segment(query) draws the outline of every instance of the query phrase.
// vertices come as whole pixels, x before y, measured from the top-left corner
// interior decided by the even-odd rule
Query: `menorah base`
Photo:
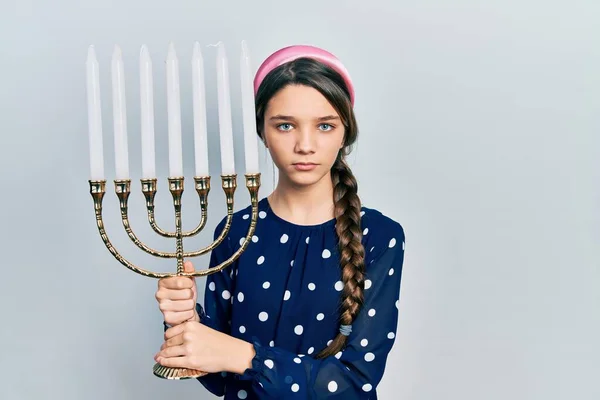
[[[165,379],[175,380],[179,380],[197,378],[206,375],[206,373],[198,370],[189,369],[185,368],[181,368],[165,367],[158,363],[156,363],[153,368],[153,372],[155,376]]]

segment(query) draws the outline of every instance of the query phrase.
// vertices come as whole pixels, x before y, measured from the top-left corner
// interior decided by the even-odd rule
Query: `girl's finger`
[[[180,345],[176,346],[174,346],[168,347],[162,350],[157,354],[158,358],[162,358],[177,357],[186,355],[185,347]]]
[[[168,347],[175,346],[183,344],[183,336],[184,335],[180,334],[165,341],[161,347],[161,350]]]
[[[188,289],[171,289],[163,288],[157,292],[157,296],[156,296],[158,300],[185,300],[192,299],[194,294],[194,290],[190,288]]]
[[[172,326],[180,325],[184,322],[191,320],[194,316],[194,310],[188,310],[190,311],[178,312],[164,312],[165,322]]]
[[[173,357],[169,358],[159,357],[156,361],[163,366],[167,367],[184,368],[189,368],[190,364],[190,363],[187,357]]]
[[[196,309],[195,308],[194,300],[189,299],[185,300],[165,300],[161,301],[160,306],[161,311],[168,311],[179,312],[192,310]]]

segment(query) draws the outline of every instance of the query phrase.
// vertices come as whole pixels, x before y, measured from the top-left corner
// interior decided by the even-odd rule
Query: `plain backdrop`
[[[600,6],[596,1],[477,0],[365,1],[72,1],[3,0],[0,13],[0,204],[2,271],[0,282],[0,399],[211,399],[197,381],[169,382],[152,376],[153,356],[162,342],[161,316],[154,298],[157,281],[129,272],[108,253],[97,232],[88,182],[89,170],[85,68],[87,45],[95,44],[100,66],[107,184],[105,223],[110,239],[125,257],[153,271],[174,271],[174,262],[145,255],[132,244],[122,228],[113,184],[114,170],[110,59],[115,43],[122,47],[125,67],[132,194],[130,198],[131,223],[140,238],[152,247],[173,252],[175,243],[154,234],[149,227],[140,190],[141,160],[138,57],[141,44],[148,45],[153,62],[158,185],[157,220],[166,230],[173,227],[172,201],[166,185],[168,167],[165,64],[168,42],[174,41],[180,61],[185,177],[184,230],[197,226],[199,206],[191,182],[194,172],[190,57],[194,40],[201,43],[205,60],[211,173],[214,177],[207,230],[184,244],[188,250],[207,244],[225,209],[218,176],[220,172],[215,64],[216,50],[206,45],[223,40],[229,58],[238,174],[244,173],[239,76],[240,41],[247,39],[255,69],[273,50],[292,44],[313,44],[330,50],[345,63],[355,81],[360,140],[350,159],[364,203],[400,222],[407,233],[397,340],[378,391],[381,399],[429,400],[448,399],[475,400],[590,400],[600,398],[600,312],[599,180]],[[262,198],[273,188],[273,166],[261,147]],[[236,210],[246,205],[249,197],[242,183],[236,197]],[[206,268],[207,257],[196,259],[197,268]],[[202,297],[204,279],[197,280]]]

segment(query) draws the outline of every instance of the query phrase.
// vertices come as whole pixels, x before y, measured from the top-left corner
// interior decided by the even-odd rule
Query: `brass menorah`
[[[221,180],[226,199],[227,215],[223,229],[212,243],[200,250],[184,252],[183,238],[191,237],[202,231],[207,222],[210,185],[210,175],[208,171],[208,153],[204,112],[203,72],[200,45],[196,41],[192,57],[194,105],[196,158],[195,189],[199,197],[201,214],[200,221],[195,229],[186,232],[182,231],[182,196],[184,188],[179,92],[178,61],[173,43],[170,43],[167,58],[167,92],[169,131],[169,190],[172,196],[175,213],[175,230],[170,232],[161,229],[156,223],[154,211],[154,199],[157,192],[157,181],[154,169],[154,142],[151,63],[147,47],[143,45],[140,52],[140,92],[141,96],[143,177],[141,181],[141,189],[145,198],[149,223],[154,231],[161,236],[175,239],[175,252],[158,251],[149,247],[138,238],[130,225],[128,213],[128,201],[131,190],[128,162],[124,74],[124,69],[120,47],[115,46],[111,65],[116,172],[115,191],[120,203],[121,219],[126,232],[135,245],[150,255],[162,258],[175,258],[177,263],[176,273],[156,273],[137,266],[123,257],[111,243],[105,230],[102,212],[102,204],[106,188],[106,180],[104,176],[102,125],[100,97],[99,66],[93,45],[88,48],[87,71],[88,109],[91,175],[89,181],[91,194],[93,199],[97,226],[101,237],[108,250],[121,264],[138,274],[157,279],[176,276],[200,277],[221,271],[233,263],[245,251],[253,236],[258,218],[258,193],[260,185],[254,103],[247,45],[242,41],[242,56],[241,81],[244,116],[244,131],[246,155],[246,185],[250,194],[252,213],[247,234],[239,249],[226,260],[216,266],[203,270],[186,273],[183,266],[184,259],[201,256],[215,249],[226,237],[231,227],[234,207],[234,196],[237,186],[237,176],[234,168],[233,137],[229,96],[227,60],[222,42],[217,43],[217,74],[222,167]],[[206,372],[182,368],[169,368],[156,363],[153,369],[155,376],[168,379],[187,379],[203,376]]]
[[[177,273],[157,273],[146,270],[135,265],[120,255],[110,241],[104,227],[102,211],[102,204],[105,191],[106,180],[89,180],[91,194],[93,199],[97,225],[101,238],[112,255],[124,266],[141,275],[153,278],[161,278],[175,276],[187,276],[192,277],[205,276],[222,270],[233,263],[245,250],[250,242],[255,229],[258,218],[258,193],[260,185],[260,173],[245,175],[246,183],[250,195],[252,210],[250,224],[245,238],[240,248],[227,259],[218,265],[207,269],[191,272],[184,272],[183,265],[184,258],[196,257],[208,253],[219,245],[227,235],[230,229],[234,210],[234,196],[237,186],[235,174],[221,176],[222,186],[226,196],[227,210],[226,222],[222,231],[216,239],[209,245],[199,250],[190,252],[183,252],[183,238],[193,236],[202,231],[206,223],[208,212],[208,196],[210,189],[210,176],[194,177],[196,191],[199,197],[201,212],[200,222],[194,230],[182,232],[182,196],[184,188],[184,177],[168,177],[169,187],[173,200],[175,215],[175,232],[168,232],[160,228],[157,224],[154,217],[154,200],[157,190],[157,179],[141,179],[142,192],[145,198],[149,224],[156,233],[166,238],[175,238],[176,244],[176,252],[163,252],[152,249],[143,243],[135,234],[130,226],[128,214],[128,200],[130,193],[131,179],[114,180],[115,191],[120,203],[121,219],[126,232],[135,245],[147,253],[157,257],[166,258],[175,258],[177,262]],[[153,367],[154,374],[159,377],[169,379],[186,379],[204,376],[204,372],[190,369],[165,367],[157,363]]]

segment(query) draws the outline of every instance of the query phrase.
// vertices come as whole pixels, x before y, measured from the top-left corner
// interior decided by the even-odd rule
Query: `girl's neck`
[[[269,205],[277,216],[289,222],[300,225],[315,225],[323,223],[334,218],[333,187],[330,174],[327,174],[319,181],[309,186],[297,186],[284,179],[280,178],[275,189],[268,197]]]

